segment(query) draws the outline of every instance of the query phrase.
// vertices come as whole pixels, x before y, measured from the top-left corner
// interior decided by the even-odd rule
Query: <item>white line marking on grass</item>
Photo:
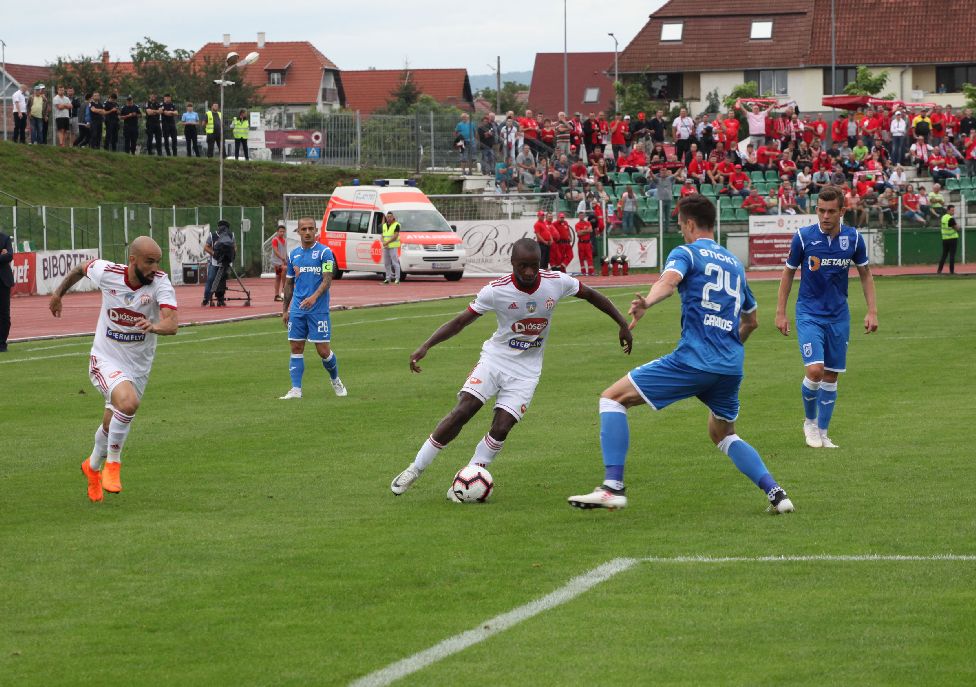
[[[629,558],[617,558],[572,579],[566,585],[543,597],[483,622],[477,627],[449,638],[432,647],[365,676],[351,683],[350,687],[382,687],[487,639],[545,611],[552,609],[573,599],[595,586],[632,567],[641,561]]]
[[[616,558],[569,581],[566,585],[543,597],[483,622],[477,627],[449,638],[431,647],[351,682],[349,687],[383,687],[483,641],[524,621],[573,599],[599,584],[641,563],[686,564],[814,562],[976,562],[976,555],[958,555],[954,554],[920,555],[878,554],[847,555],[813,554],[814,555],[746,556],[676,556],[672,557]]]

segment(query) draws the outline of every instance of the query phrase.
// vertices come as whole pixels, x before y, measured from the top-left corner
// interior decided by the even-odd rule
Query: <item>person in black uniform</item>
[[[91,94],[86,94],[85,98],[80,104],[78,112],[78,135],[74,143],[74,147],[87,147],[90,141],[91,121],[90,102],[91,104]]]
[[[147,154],[153,155],[153,142],[155,139],[156,151],[159,156],[162,156],[162,141],[161,118],[162,107],[155,93],[150,93],[149,99],[145,106],[147,141]]]
[[[11,266],[13,255],[13,247],[10,237],[0,230],[0,353],[7,351],[7,341],[10,329],[10,304],[11,292],[14,282]]]
[[[134,156],[136,152],[138,136],[138,120],[141,115],[141,110],[134,102],[132,96],[126,97],[126,104],[122,107],[120,119],[123,121],[123,151]]]
[[[116,93],[111,93],[108,99],[103,104],[105,123],[105,132],[104,149],[117,152],[118,146],[119,110],[118,97]]]
[[[177,133],[176,122],[180,115],[175,105],[172,101],[170,94],[164,94],[161,108],[163,144],[167,155],[174,156],[178,155],[177,146]]]
[[[93,149],[97,149],[101,148],[104,119],[105,111],[100,96],[99,92],[93,92],[90,106],[90,131],[89,146]]]

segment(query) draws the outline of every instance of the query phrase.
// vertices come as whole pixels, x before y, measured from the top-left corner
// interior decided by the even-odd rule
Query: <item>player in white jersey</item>
[[[97,259],[76,267],[68,274],[52,295],[49,306],[54,317],[61,317],[63,297],[73,285],[86,276],[102,290],[102,303],[89,362],[89,378],[105,399],[105,409],[101,423],[96,431],[94,447],[89,457],[82,462],[82,471],[88,480],[88,497],[94,502],[103,500],[103,490],[115,493],[121,492],[120,472],[121,452],[147,383],[155,352],[157,335],[175,335],[178,329],[177,306],[174,290],[166,274],[159,270],[162,254],[158,243],[146,236],[140,236],[130,244],[128,263],[123,265]]]
[[[511,262],[513,267],[512,274],[487,284],[467,309],[435,331],[409,358],[412,372],[422,372],[418,364],[432,347],[453,337],[485,313],[494,311],[497,321],[497,330],[483,345],[480,359],[459,392],[457,405],[436,427],[411,464],[392,481],[391,492],[401,495],[413,484],[441,450],[458,435],[462,428],[490,398],[495,397],[494,416],[490,430],[477,445],[469,463],[487,467],[502,448],[507,435],[527,410],[542,371],[543,354],[552,316],[558,301],[567,296],[575,296],[589,302],[612,318],[618,324],[620,345],[629,355],[633,338],[624,317],[605,296],[563,273],[540,270],[540,250],[536,240],[524,238],[513,243]],[[449,489],[448,498],[457,499]]]

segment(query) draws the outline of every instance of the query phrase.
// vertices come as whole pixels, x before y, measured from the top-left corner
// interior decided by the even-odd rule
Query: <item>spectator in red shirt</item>
[[[543,154],[550,156],[554,154],[555,150],[555,145],[556,133],[551,120],[547,117],[539,130],[539,137],[536,143]]]
[[[727,158],[724,157],[714,163],[712,167],[708,172],[710,183],[717,186],[723,187],[727,185],[730,177],[735,172],[735,165]]]
[[[534,116],[532,110],[527,109],[524,117],[518,117],[517,122],[522,132],[524,144],[529,146],[531,152],[536,155],[540,152],[538,145],[540,131],[540,127]]]
[[[738,145],[739,139],[739,131],[741,123],[732,110],[729,110],[723,122],[724,132],[728,150],[732,150]]]
[[[836,149],[842,148],[847,141],[848,117],[847,113],[843,113],[831,124],[831,141]]]
[[[587,221],[585,212],[579,212],[579,220],[575,226],[578,245],[578,254],[580,265],[580,270],[582,274],[591,276],[595,274],[593,259],[593,253],[592,238],[593,232],[591,224]]]
[[[555,270],[566,272],[568,266],[572,259],[571,238],[572,240],[571,230],[569,225],[565,218],[565,213],[559,212],[557,220],[554,225],[556,236],[554,245],[558,247],[557,256],[550,255],[551,261]]]
[[[936,105],[930,117],[931,125],[931,145],[936,146],[940,145],[946,134],[946,119],[941,106]]]
[[[790,158],[784,155],[777,162],[780,179],[793,181],[796,177],[797,167],[796,163]]]
[[[730,195],[739,195],[744,197],[749,195],[751,183],[747,174],[743,171],[741,165],[736,165],[732,174],[729,176],[727,188]]]
[[[570,176],[580,181],[588,180],[588,173],[587,166],[581,160],[577,159],[570,167]]]
[[[790,182],[786,181],[779,187],[778,195],[781,212],[788,214],[797,214],[800,210],[797,200],[796,194]]]
[[[536,240],[539,245],[541,256],[540,266],[545,269],[549,268],[550,252],[552,241],[549,229],[552,217],[551,213],[546,213],[540,210],[538,213],[538,218],[533,227]]]
[[[766,169],[776,164],[780,156],[779,141],[773,140],[768,144],[760,147],[757,152],[757,161],[762,169]]]
[[[816,120],[811,124],[814,136],[814,139],[819,140],[822,144],[826,139],[828,129],[828,125],[824,118],[823,113],[818,113]]]
[[[686,178],[680,190],[680,197],[684,197],[690,195],[698,193],[698,191],[692,178]]]
[[[744,209],[751,215],[766,215],[766,203],[763,197],[759,195],[756,189],[752,188],[748,196],[743,200],[742,207]]]
[[[700,189],[700,185],[705,182],[706,172],[704,159],[701,152],[697,152],[692,160],[687,164],[687,177],[694,183],[696,187]]]
[[[914,191],[913,185],[909,184],[906,188],[905,192],[902,196],[902,200],[903,216],[922,225],[927,224],[927,220],[920,210],[920,202],[919,197]]]

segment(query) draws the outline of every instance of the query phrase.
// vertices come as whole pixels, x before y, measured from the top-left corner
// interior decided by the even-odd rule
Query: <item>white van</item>
[[[383,274],[382,241],[382,225],[386,212],[392,212],[400,226],[400,262],[402,275],[443,275],[448,281],[457,281],[462,277],[467,256],[460,237],[421,190],[405,180],[378,180],[375,185],[341,186],[335,189],[325,210],[318,238],[319,242],[330,247],[336,256],[337,268],[334,278],[340,278],[344,271],[370,271]]]

